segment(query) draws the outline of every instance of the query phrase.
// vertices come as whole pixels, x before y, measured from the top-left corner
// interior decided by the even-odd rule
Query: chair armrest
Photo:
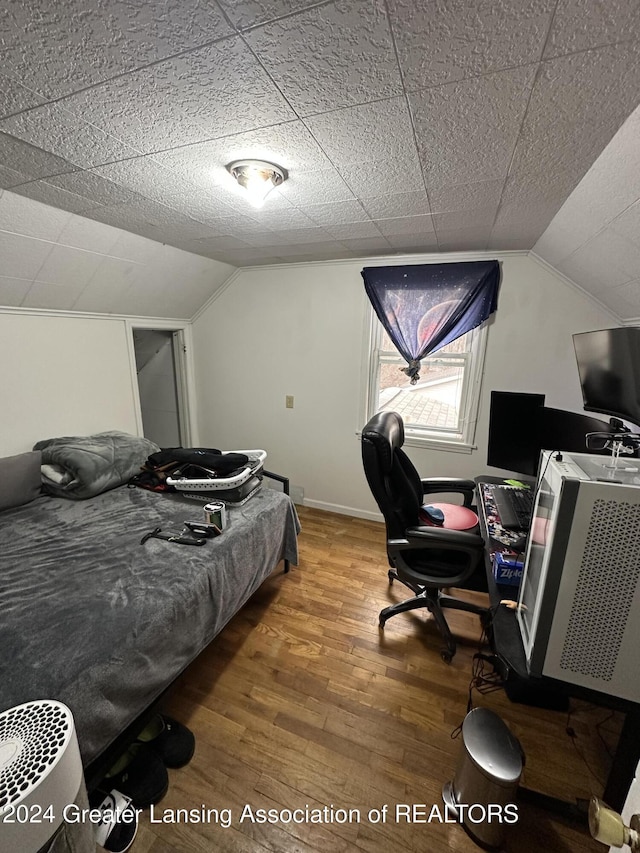
[[[408,528],[403,539],[387,539],[387,552],[391,562],[404,577],[419,585],[434,587],[461,586],[483,562],[484,554],[484,541],[478,534],[425,526]],[[408,564],[407,560],[413,552],[422,552],[429,562],[428,567],[418,569]],[[464,558],[458,565],[453,565],[444,560],[442,554],[445,550],[456,552]],[[429,558],[429,551],[433,552],[433,560]]]
[[[419,548],[432,547],[440,548],[448,545],[458,548],[484,549],[484,541],[479,534],[469,532],[429,526],[418,526],[409,528],[405,532],[406,541],[413,547]]]
[[[475,481],[461,478],[436,477],[421,480],[423,495],[443,493],[461,493],[464,497],[464,506],[469,507],[472,505],[476,486]]]

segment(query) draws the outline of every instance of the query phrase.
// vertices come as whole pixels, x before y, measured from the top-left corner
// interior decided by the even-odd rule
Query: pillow
[[[0,511],[25,504],[32,501],[41,493],[41,475],[40,471],[41,455],[40,451],[29,451],[15,456],[0,458]]]

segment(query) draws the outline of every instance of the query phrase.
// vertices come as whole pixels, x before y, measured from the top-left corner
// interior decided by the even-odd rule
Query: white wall
[[[369,309],[360,272],[366,261],[291,265],[240,270],[216,299],[196,319],[193,326],[198,395],[200,441],[226,449],[262,447],[268,451],[267,467],[290,477],[292,483],[304,489],[306,504],[361,514],[377,512],[362,471],[359,441],[355,434],[361,427],[364,384],[362,339]],[[498,312],[490,328],[476,442],[478,449],[470,454],[436,450],[408,449],[419,470],[425,475],[473,476],[491,470],[486,467],[489,392],[493,389],[544,392],[549,405],[582,412],[580,389],[571,338],[573,332],[618,325],[615,318],[545,266],[522,254],[502,255],[502,280]],[[294,409],[284,408],[287,394],[295,396]],[[414,256],[410,262],[427,262],[434,257]],[[389,263],[405,262],[395,257]]]
[[[0,398],[2,402],[2,418],[0,422],[0,457],[31,449],[36,441],[61,435],[80,435],[113,429],[136,433],[134,398],[125,320],[10,313],[0,313],[0,342],[2,349],[2,367],[0,371]]]

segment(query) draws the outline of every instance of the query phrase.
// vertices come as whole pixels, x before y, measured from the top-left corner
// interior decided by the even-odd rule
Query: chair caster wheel
[[[442,650],[441,653],[441,658],[444,662],[449,664],[452,660],[454,655],[455,654],[448,650]]]
[[[379,620],[379,622],[378,626],[380,630],[383,630],[385,625],[385,620]]]
[[[394,580],[395,580],[395,576],[391,570],[388,573],[388,578],[390,587],[392,585]]]

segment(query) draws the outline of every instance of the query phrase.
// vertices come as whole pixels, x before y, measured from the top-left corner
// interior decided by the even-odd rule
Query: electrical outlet
[[[285,402],[285,404],[286,408],[291,409],[294,407],[294,399],[293,395],[286,395]]]

